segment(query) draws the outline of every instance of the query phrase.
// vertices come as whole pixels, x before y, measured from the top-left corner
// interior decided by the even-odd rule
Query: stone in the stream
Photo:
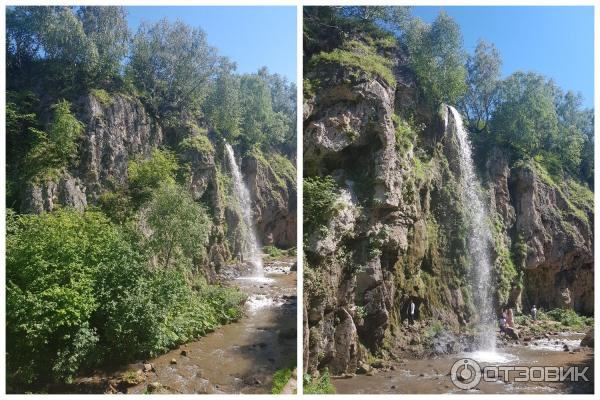
[[[188,356],[188,352],[187,350],[183,350],[179,353],[183,356],[187,356],[186,357]]]
[[[160,391],[162,389],[162,385],[158,382],[151,382],[147,387],[148,392],[153,393]]]
[[[368,364],[364,363],[360,363],[356,371],[359,374],[366,374],[371,371],[371,367]]]
[[[563,347],[563,351],[567,352],[571,351],[570,347],[566,344],[564,344]]]
[[[170,364],[174,365],[177,364],[177,360],[174,358],[173,357],[170,361]]]
[[[519,340],[519,335],[518,331],[514,328],[510,327],[506,327],[505,329],[506,335],[515,340]]]
[[[396,389],[396,385],[393,385],[389,388],[393,389]]]
[[[590,328],[592,329],[589,329],[584,338],[580,341],[580,346],[583,346],[593,348],[594,346],[594,328]]]

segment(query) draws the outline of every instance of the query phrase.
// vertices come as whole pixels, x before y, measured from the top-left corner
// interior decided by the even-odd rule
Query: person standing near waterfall
[[[415,311],[416,307],[414,302],[411,299],[409,306],[409,321],[410,325],[414,325],[415,317]]]
[[[512,308],[509,308],[507,312],[507,319],[506,317],[508,327],[514,328],[514,316]]]
[[[535,305],[536,304],[534,304],[530,312],[531,314],[531,318],[532,316],[533,321],[536,321],[537,317],[537,309]]]

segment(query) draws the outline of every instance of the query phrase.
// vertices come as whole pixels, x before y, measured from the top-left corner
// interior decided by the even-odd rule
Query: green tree
[[[210,220],[205,209],[194,201],[184,189],[175,185],[164,184],[155,192],[152,200],[149,205],[147,213],[147,219],[151,232],[149,239],[149,246],[152,252],[157,258],[160,265],[168,268],[175,261],[193,262],[202,260],[208,240],[211,224]]]
[[[241,130],[242,134],[241,138],[248,148],[253,144],[261,144],[265,143],[268,137],[268,129],[273,117],[271,98],[271,91],[266,81],[256,74],[246,74],[241,77],[240,90],[240,96],[242,111]],[[274,139],[279,142],[279,137]]]
[[[150,199],[154,190],[164,184],[175,184],[175,174],[179,166],[176,155],[169,150],[153,149],[150,158],[146,159],[139,157],[129,162],[128,167],[128,172],[129,188],[132,197],[137,204],[140,205]]]
[[[558,136],[558,119],[554,102],[556,89],[553,83],[542,76],[534,73],[516,72],[504,80],[500,86],[499,101],[490,121],[490,125],[492,132],[500,141],[514,150],[518,157],[532,157],[544,151],[551,151],[556,144],[556,140]]]
[[[94,45],[98,55],[97,69],[94,73],[94,78],[100,85],[108,83],[119,74],[121,68],[121,64],[128,51],[129,41],[129,32],[126,19],[126,10],[122,7],[108,6],[83,6],[78,9],[77,14],[82,23],[83,30],[88,40]]]
[[[180,21],[172,23],[164,19],[153,24],[143,23],[133,39],[128,72],[136,86],[140,89],[148,105],[156,115],[175,125],[182,115],[195,116],[209,92],[209,84],[214,75],[217,61],[216,49],[208,45],[205,33],[199,29],[192,28]]]
[[[467,76],[466,83],[467,87],[462,104],[462,110],[467,117],[472,128],[477,130],[481,130],[485,129],[490,117],[497,98],[502,62],[499,54],[495,46],[479,39],[473,55],[468,56],[466,64]]]
[[[77,151],[78,139],[83,131],[83,125],[71,112],[69,102],[63,100],[52,106],[54,115],[52,121],[49,125],[47,130],[43,131],[35,128],[29,128],[29,131],[34,134],[36,138],[36,142],[27,155],[26,161],[29,171],[30,176],[34,178],[43,178],[54,177],[59,170],[66,167],[74,160],[77,155]]]
[[[339,12],[342,16],[355,19],[364,22],[366,21],[376,23],[383,24],[397,30],[402,30],[410,19],[410,8],[401,6],[344,6]]]
[[[241,112],[240,95],[240,80],[238,76],[234,74],[236,65],[223,57],[220,62],[219,71],[212,90],[205,103],[205,115],[211,126],[217,131],[223,134],[229,139],[235,139],[239,135],[240,129]]]
[[[462,46],[462,36],[458,24],[444,12],[440,12],[435,21],[429,25],[418,19],[413,19],[407,29],[403,38],[409,51],[409,64],[416,75],[425,100],[435,107],[441,102],[456,104],[466,90],[466,72],[464,64],[464,54]]]
[[[127,243],[101,213],[89,212],[82,214],[74,211],[60,210],[55,212],[41,215],[20,215],[8,214],[6,243],[7,315],[7,369],[10,373],[9,380],[17,384],[40,383],[69,379],[81,368],[93,362],[99,339],[98,328],[91,323],[94,313],[104,305],[97,301],[94,277],[99,268],[112,268],[124,272],[122,268],[136,262]]]

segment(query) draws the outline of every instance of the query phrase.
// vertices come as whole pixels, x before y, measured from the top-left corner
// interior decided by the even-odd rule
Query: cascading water
[[[479,335],[477,343],[479,352],[488,353],[483,357],[493,359],[496,349],[495,315],[491,296],[493,288],[491,283],[492,279],[492,262],[490,256],[492,237],[485,207],[480,195],[481,187],[475,173],[470,142],[460,114],[455,108],[448,106],[455,122],[459,151],[460,181],[460,192],[469,222],[469,231],[468,243],[469,253],[473,274],[473,290],[475,304],[479,319]]]
[[[245,183],[240,169],[236,162],[233,149],[227,142],[225,146],[228,160],[233,177],[234,195],[241,209],[241,213],[243,221],[242,231],[243,235],[242,254],[244,260],[250,262],[253,267],[257,276],[262,277],[264,276],[261,246],[257,236],[252,210],[252,203],[249,191]]]

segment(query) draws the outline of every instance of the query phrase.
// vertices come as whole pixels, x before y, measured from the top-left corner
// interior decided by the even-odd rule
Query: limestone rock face
[[[176,149],[183,139],[206,134],[193,123],[182,122],[181,126],[165,128],[148,113],[138,98],[112,93],[109,100],[102,100],[90,94],[81,97],[74,108],[78,119],[85,127],[78,146],[77,160],[56,179],[30,184],[23,188],[22,203],[20,207],[23,212],[38,213],[55,209],[58,205],[83,211],[88,205],[96,204],[103,193],[128,186],[127,168],[130,159],[149,157],[154,149],[166,145]],[[209,139],[214,149],[210,150],[193,147],[178,151],[179,160],[189,171],[183,184],[195,200],[206,204],[213,219],[213,224],[208,251],[210,265],[207,270],[209,280],[216,278],[216,273],[236,249],[228,240],[237,235],[238,217],[224,194],[228,189],[219,176],[227,178],[228,168],[223,151],[223,145],[209,132]],[[277,176],[269,166],[260,164],[252,160],[246,160],[244,171],[245,180],[250,182],[258,221],[257,228],[265,243],[289,248],[296,245],[296,180]],[[227,232],[226,225],[231,225],[232,232]]]
[[[26,186],[24,199],[23,210],[29,213],[40,213],[46,211],[51,211],[58,205],[62,205],[83,211],[87,205],[86,187],[82,185],[81,181],[65,173],[59,178],[58,182],[52,181],[47,181],[40,184],[31,184]]]
[[[121,95],[113,95],[109,103],[104,103],[91,94],[80,98],[78,119],[86,126],[80,143],[77,165],[61,174],[57,182],[48,181],[30,185],[26,190],[22,207],[24,211],[38,213],[44,211],[50,211],[58,204],[82,210],[89,203],[94,203],[102,192],[108,188],[127,185],[127,165],[130,158],[140,155],[148,156],[151,150],[162,143],[162,131],[159,125],[149,117],[140,101]]]
[[[258,231],[261,235],[260,240],[263,245],[274,245],[281,248],[288,248],[296,246],[296,222],[296,178],[276,172],[272,166],[253,157],[248,157],[243,160],[243,171],[246,177],[255,207],[255,218]]]
[[[391,354],[390,343],[411,345],[405,336],[408,304],[414,301],[423,324],[436,320],[457,331],[460,326],[475,322],[468,247],[468,222],[460,191],[459,143],[457,139],[457,123],[445,104],[436,109],[420,102],[413,78],[406,72],[401,53],[394,71],[397,83],[394,88],[374,74],[339,65],[311,66],[307,77],[319,81],[318,91],[304,100],[304,171],[307,176],[331,176],[337,184],[333,206],[321,228],[307,234],[305,241],[305,365],[310,374],[327,366],[333,374],[349,373],[366,361],[368,352],[384,357]],[[593,205],[575,204],[568,185],[551,183],[532,166],[511,163],[500,149],[483,149],[473,146],[473,156],[493,232],[494,279],[499,284],[492,296],[497,310],[509,306],[516,310],[527,309],[533,303],[544,308],[563,307],[586,313],[593,313]],[[413,139],[403,138],[395,121],[413,119]]]
[[[583,207],[573,204],[565,190],[569,189],[552,182],[545,181],[540,177],[540,173],[529,167],[524,167],[513,170],[511,193],[516,211],[515,229],[521,234],[526,246],[526,256],[524,261],[525,275],[525,294],[528,305],[535,304],[547,308],[572,308],[579,312],[593,314],[593,204]]]

